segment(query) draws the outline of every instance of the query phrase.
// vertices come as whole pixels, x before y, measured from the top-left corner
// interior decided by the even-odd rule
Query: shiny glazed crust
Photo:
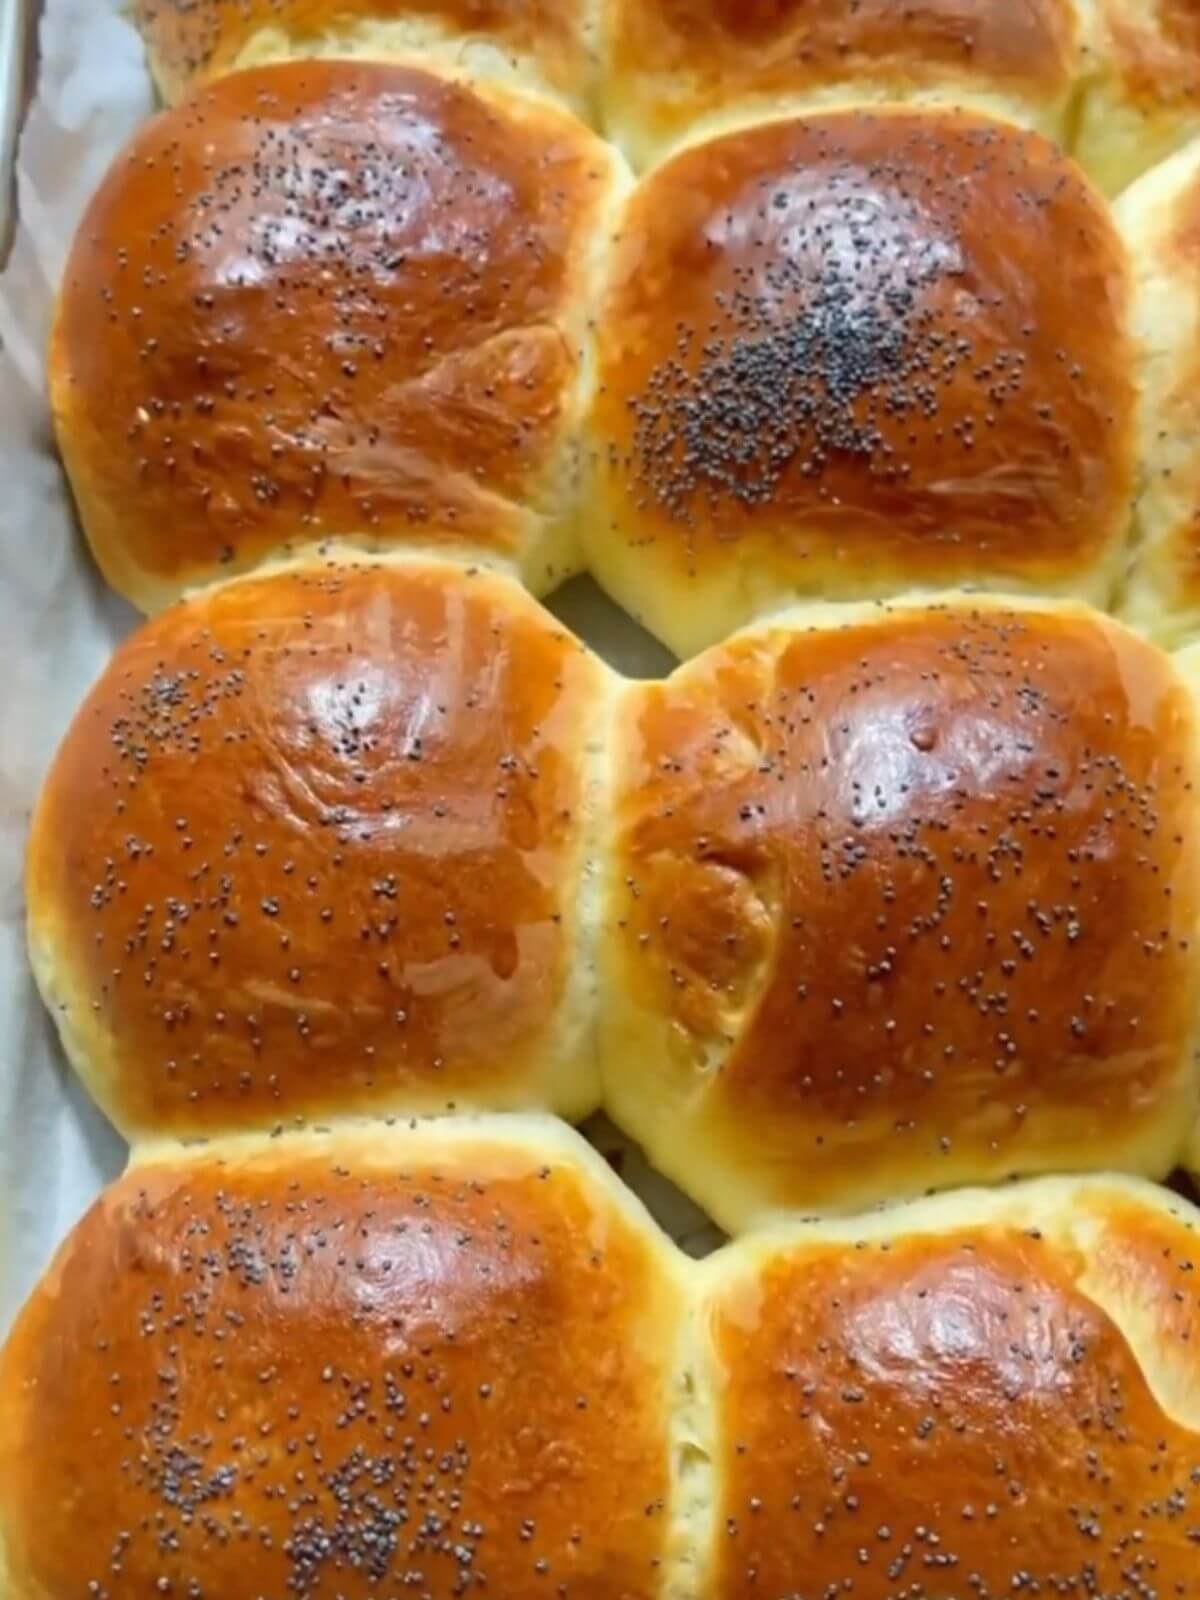
[[[623,169],[615,150],[551,106],[494,92],[487,99],[426,72],[375,63],[307,60],[229,76],[145,125],[109,173],[81,222],[62,285],[49,363],[57,434],[91,546],[109,581],[143,609],[154,610],[188,586],[321,539],[459,551],[517,565],[535,589],[567,575],[576,562],[569,525],[570,438],[576,425],[596,241]]]
[[[830,1229],[794,1230],[751,1240],[712,1260],[709,1292],[701,1309],[704,1349],[698,1387],[711,1403],[712,1511],[706,1527],[703,1592],[722,1599],[790,1593],[802,1576],[806,1593],[919,1594],[931,1597],[1057,1592],[1195,1594],[1200,1472],[1200,1370],[1196,1358],[1198,1245],[1195,1210],[1161,1191],[1125,1180],[1045,1181],[998,1193],[966,1192]]]
[[[1194,1209],[1132,1177],[1006,1179],[1051,1170],[1200,1166],[1196,1048],[1200,645],[1174,659],[1082,601],[1114,606],[1170,644],[1196,631],[1194,148],[1108,206],[1102,196],[1194,131],[1195,7],[1110,0],[660,0],[136,0],[160,88],[176,104],[134,139],[84,218],[61,294],[50,362],[54,419],[88,537],[113,586],[158,615],[119,650],[66,736],[34,818],[27,885],[35,973],[83,1081],[134,1145],[133,1164],[66,1241],[0,1352],[0,1600],[1200,1600],[1200,1406]],[[529,598],[583,565],[678,652],[714,647],[661,683],[622,683]],[[560,1123],[604,1105],[658,1166],[742,1239],[701,1264],[686,1263],[592,1150]],[[995,1183],[840,1222],[842,1212],[969,1181]],[[646,176],[563,107],[606,124]],[[1097,186],[1042,135],[1074,140]]]
[[[728,1229],[775,1209],[842,1210],[937,1187],[1045,1170],[1108,1167],[1163,1175],[1180,1156],[1197,1101],[1193,1051],[1199,952],[1200,846],[1195,831],[1198,760],[1195,705],[1187,682],[1155,648],[1084,607],[963,598],[891,606],[815,607],[743,633],[659,683],[629,686],[619,704],[603,911],[602,1068],[609,1112]]]
[[[580,1117],[594,1106],[590,939],[581,890],[593,849],[593,753],[606,728],[609,672],[509,580],[445,564],[330,566],[235,582],[166,611],[123,644],[76,718],[47,781],[32,831],[27,879],[34,967],[69,1049],[98,1100],[127,1135],[194,1133],[359,1110],[537,1106]]]
[[[841,1591],[887,1594],[915,1582],[930,1600],[960,1597],[966,1571],[981,1596],[1017,1590],[1194,1595],[1200,1428],[1194,1207],[1132,1179],[1040,1180],[996,1192],[969,1191],[843,1223],[780,1228],[748,1237],[699,1265],[684,1263],[583,1143],[548,1119],[508,1119],[229,1142],[201,1152],[154,1151],[101,1199],[64,1246],[0,1355],[0,1531],[10,1600],[170,1593],[368,1598],[411,1591],[442,1600],[485,1589],[521,1599],[614,1600]]]
[[[1103,604],[1116,576],[1134,488],[1135,425],[1125,252],[1102,200],[1075,166],[1039,137],[966,112],[898,109],[847,111],[759,125],[683,151],[640,183],[622,213],[598,320],[598,384],[584,443],[592,474],[582,527],[586,559],[610,593],[680,654],[690,654],[792,595],[849,598],[959,582],[1077,593]]]
[[[146,44],[151,70],[166,101],[175,102],[190,89],[232,70],[270,59],[322,55],[428,60],[453,73],[481,79],[499,78],[527,91],[549,93],[585,110],[593,93],[590,36],[594,28],[592,0],[333,0],[184,0],[134,0],[133,13]]]
[[[235,1142],[189,1158],[166,1153],[133,1169],[97,1202],[60,1253],[0,1356],[0,1541],[8,1551],[8,1598],[170,1594],[362,1599],[407,1592],[448,1600],[481,1590],[506,1596],[656,1596],[667,1534],[667,1406],[682,1285],[672,1249],[584,1142],[550,1119],[498,1119],[409,1130],[345,1129],[333,1137]]]
[[[783,0],[766,5],[753,0],[609,0],[605,10],[604,114],[607,129],[640,166],[709,117],[766,117],[802,102],[928,98],[980,105],[1060,139],[1065,132],[1071,93],[1085,56],[1085,30],[1075,0],[1040,0],[1014,5],[988,0],[925,0],[900,6],[893,0]]]

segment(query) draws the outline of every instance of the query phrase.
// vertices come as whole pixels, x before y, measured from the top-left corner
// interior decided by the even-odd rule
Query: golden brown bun
[[[1200,131],[1200,10],[1194,0],[1093,0],[1096,19],[1092,69],[1083,93],[1075,142],[1078,156],[1108,192],[1115,193]]]
[[[1137,539],[1131,572],[1119,603],[1124,614],[1161,641],[1170,645],[1200,636],[1200,452],[1196,451],[1200,428],[1200,143],[1199,139],[1142,178],[1122,196],[1115,209],[1134,267],[1133,319],[1138,345],[1138,373],[1141,389],[1141,481],[1137,509]]]
[[[150,67],[164,99],[173,103],[191,88],[236,69],[288,57],[329,56],[411,60],[475,81],[494,78],[526,91],[551,94],[585,113],[592,102],[594,65],[591,50],[593,0],[134,0],[133,13],[146,45]]]
[[[617,708],[612,835],[602,916],[602,1072],[607,1109],[661,1168],[731,1230],[779,1207],[827,1212],[1009,1174],[1105,1167],[1161,1175],[1179,1158],[1198,1102],[1193,1052],[1200,951],[1194,937],[1200,901],[1196,712],[1187,684],[1165,656],[1115,623],[1080,606],[958,596],[905,606],[813,607],[747,632],[680,669],[668,683],[630,686]]]
[[[88,537],[108,580],[143,609],[154,610],[190,584],[249,566],[289,545],[336,537],[382,547],[413,543],[516,562],[535,589],[567,573],[575,561],[569,522],[573,449],[596,246],[622,169],[616,153],[567,115],[533,101],[479,97],[449,82],[399,66],[321,61],[272,66],[226,78],[143,127],[101,186],[79,228],[62,288],[51,350],[51,389],[59,440]]]
[[[151,1600],[151,1596],[375,1600],[404,1595],[450,1600],[473,1593],[532,1600],[653,1600],[668,1533],[668,1393],[681,1288],[674,1251],[581,1140],[548,1119],[491,1119],[480,1123],[240,1143],[182,1162],[165,1158],[135,1168],[99,1200],[63,1248],[21,1317],[0,1360],[0,1544],[7,1547],[9,1600]]]
[[[158,1152],[104,1195],[60,1252],[0,1355],[0,1531],[10,1600],[186,1594],[376,1597],[412,1592],[443,1600],[474,1592],[587,1600],[853,1593],[956,1599],[965,1592],[1193,1595],[1200,1441],[1195,1208],[1131,1179],[1044,1180],[1001,1191],[957,1193],[847,1223],[784,1227],[748,1238],[690,1272],[579,1140],[540,1118],[240,1141],[186,1159]]]
[[[1039,1182],[1006,1193],[957,1195],[835,1228],[798,1229],[742,1244],[714,1260],[712,1286],[703,1313],[713,1464],[704,1593],[717,1600],[789,1595],[918,1596],[931,1600],[1030,1595],[1195,1597],[1200,1496],[1200,1241],[1196,1209],[1144,1184],[1106,1179]]]
[[[1061,139],[1065,133],[1075,80],[1084,58],[1084,29],[1074,0],[918,0],[900,5],[894,0],[778,0],[766,5],[743,0],[609,0],[605,14],[606,72],[603,87],[604,123],[638,165],[646,163],[708,116],[763,116],[799,102],[838,99],[855,102],[916,97],[975,104]]]
[[[582,528],[589,564],[616,599],[684,656],[796,593],[843,599],[962,582],[1109,596],[1129,518],[1135,437],[1124,251],[1103,203],[1074,166],[1039,137],[962,112],[844,112],[767,124],[688,149],[644,179],[625,207],[598,320],[598,390],[588,425],[592,477]]]
[[[591,933],[582,899],[592,828],[593,747],[605,737],[609,672],[508,579],[433,563],[318,569],[243,580],[172,607],[125,642],[79,712],[47,780],[33,825],[27,875],[32,961],[69,1052],[98,1101],[127,1135],[224,1130],[353,1109],[542,1106],[576,1117],[594,1105]]]

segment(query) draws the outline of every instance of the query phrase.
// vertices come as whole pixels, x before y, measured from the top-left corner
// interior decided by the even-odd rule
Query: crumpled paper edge
[[[54,1248],[96,1192],[124,1164],[123,1146],[69,1074],[29,973],[24,936],[23,857],[32,804],[56,745],[86,688],[133,620],[129,608],[106,591],[81,546],[65,484],[53,450],[45,390],[45,350],[54,293],[77,219],[115,153],[152,106],[141,43],[113,0],[47,0],[40,23],[38,81],[16,152],[17,223],[7,267],[0,281],[0,965],[0,1335]]]

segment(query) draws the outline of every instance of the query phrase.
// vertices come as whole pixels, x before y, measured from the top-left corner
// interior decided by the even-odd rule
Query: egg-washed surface
[[[1105,188],[1114,193],[1200,133],[1200,12],[1192,0],[1094,0],[1095,29],[1090,74],[1082,97],[1074,141],[1078,157]]]
[[[853,1235],[756,1241],[728,1254],[706,1308],[714,1418],[710,1593],[724,1600],[763,1595],[919,1595],[925,1600],[995,1599],[1016,1593],[1195,1597],[1200,1508],[1200,1395],[1195,1348],[1197,1243],[1194,1210],[1150,1191],[1114,1183],[1108,1186],[1031,1185],[1006,1197],[953,1195],[933,1211],[901,1210]]]
[[[327,0],[136,0],[134,12],[158,86],[168,102],[177,100],[193,86],[267,58],[329,54],[370,59],[410,56],[514,83],[532,91],[553,94],[585,110],[592,91],[589,45],[591,0],[337,0],[332,7]]]
[[[613,151],[566,114],[516,96],[486,100],[431,74],[375,63],[304,61],[227,77],[147,124],[109,174],[86,214],[67,265],[51,353],[52,397],[61,446],[93,551],[113,583],[144,609],[153,609],[187,586],[323,537],[472,551],[519,564],[535,587],[567,574],[573,559],[563,526],[564,433],[574,426],[592,253],[621,164]]]
[[[1022,608],[961,598],[948,605],[818,607],[738,636],[657,684],[630,686],[618,708],[600,1006],[605,1104],[664,1170],[733,1230],[768,1209],[839,1210],[929,1189],[1043,1170],[1110,1167],[1162,1175],[1180,1155],[1195,1110],[1194,1039],[1200,863],[1194,830],[1197,766],[1194,700],[1167,657],[1106,619],[1072,606]]]
[[[1135,437],[1125,258],[1105,205],[1074,166],[1040,137],[958,111],[844,112],[761,125],[686,151],[643,180],[623,212],[598,319],[599,387],[587,430],[593,481],[582,512],[586,557],[606,588],[681,654],[689,654],[793,593],[842,598],[965,581],[1107,597],[1131,513]]]
[[[706,116],[736,114],[744,118],[764,118],[807,97],[863,100],[928,96],[984,104],[1060,139],[1065,133],[1072,92],[1085,57],[1087,32],[1075,0],[1032,0],[1014,5],[998,0],[923,0],[899,7],[891,0],[778,0],[765,4],[744,0],[609,0],[604,13],[605,43],[603,107],[607,131],[641,164],[661,152]]]
[[[0,1357],[0,1538],[14,1600],[166,1595],[361,1600],[405,1593],[445,1600],[476,1594],[651,1600],[665,1547],[668,1476],[666,1405],[679,1298],[669,1247],[577,1139],[549,1122],[527,1134],[501,1124],[400,1133],[377,1128],[320,1140],[289,1139],[136,1168],[98,1201],[64,1248]]]
[[[726,121],[760,120],[802,107],[899,101],[974,106],[1020,126],[1036,128],[1073,151],[1107,192],[1114,193],[1200,131],[1200,32],[1193,0],[916,0],[901,7],[888,0],[667,0],[649,6],[632,0],[172,0],[138,0],[133,10],[157,86],[168,104],[222,75],[270,61],[325,57],[414,63],[482,87],[497,85],[568,106],[613,140],[641,168]]]
[[[591,751],[606,727],[608,671],[511,582],[446,564],[317,568],[231,584],[164,612],[120,648],[67,735],[35,819],[28,876],[33,962],[70,1052],[107,1112],[126,1133],[184,1133],[367,1108],[537,1105],[583,1116],[596,1098],[588,1032],[592,975],[579,904],[592,813]]]
[[[751,1235],[700,1264],[684,1262],[580,1140],[547,1119],[504,1119],[232,1142],[188,1154],[161,1147],[104,1195],[61,1250],[0,1355],[0,1545],[12,1600],[174,1593],[361,1599],[412,1592],[442,1600],[482,1591],[559,1600],[914,1591],[929,1600],[1047,1591],[1194,1596],[1200,1474],[1200,1399],[1195,1350],[1196,1209],[1132,1179],[1043,1180],[992,1192],[970,1191],[837,1224],[782,1227]]]

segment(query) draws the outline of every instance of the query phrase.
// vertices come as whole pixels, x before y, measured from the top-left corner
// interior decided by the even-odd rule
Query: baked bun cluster
[[[1200,1165],[1200,414],[1200,30],[1183,0],[780,0],[348,0],[140,0],[135,9],[166,106],[117,160],[82,221],[57,303],[50,402],[85,533],[107,578],[149,616],[116,653],[68,729],[35,810],[26,875],[32,967],[72,1063],[132,1149],[131,1165],[66,1242],[0,1353],[0,1591],[10,1600],[798,1600],[1200,1597],[1195,1209],[1147,1181]],[[736,1242],[689,1263],[571,1124],[601,1109]],[[686,661],[655,681],[621,678],[536,598],[584,570]]]
[[[1115,621],[1077,603],[964,596],[799,609],[742,632],[657,682],[622,682],[508,577],[416,559],[302,566],[205,590],[149,621],[121,647],[66,735],[34,819],[27,880],[33,965],[72,1060],[115,1124],[134,1140],[267,1129],[342,1114],[539,1109],[579,1119],[599,1103],[727,1229],[779,1210],[834,1211],[957,1184],[1057,1169],[1116,1168],[1160,1177],[1180,1159],[1197,1108],[1196,995],[1200,988],[1200,743],[1192,652],[1174,660]]]
[[[1200,1436],[1196,1328],[1197,1212],[1131,1179],[1045,1180],[1002,1192],[966,1192],[849,1223],[787,1227],[749,1237],[698,1264],[684,1260],[585,1143],[553,1121],[510,1119],[231,1143],[141,1160],[84,1217],[20,1317],[0,1362],[0,1546],[10,1594],[325,1596],[660,1596],[862,1592],[978,1593],[1194,1593]]]
[[[168,104],[221,75],[267,62],[318,57],[416,61],[474,85],[499,83],[558,102],[600,123],[640,166],[721,120],[763,119],[792,108],[841,102],[901,100],[973,105],[1075,147],[1106,189],[1116,190],[1200,131],[1200,24],[1191,0],[918,0],[776,0],[766,5],[734,0],[421,0],[168,0],[135,0],[133,9],[159,90]]]
[[[788,7],[759,24],[754,7],[614,5],[595,31],[565,2],[544,27],[537,7],[500,8],[454,34],[464,51],[523,26],[549,50],[562,30],[615,59],[598,115],[636,159],[646,155],[648,107],[687,121],[684,145],[634,181],[619,148],[522,80],[448,78],[438,51],[405,60],[291,59],[216,78],[147,124],[112,169],[83,220],[63,283],[51,352],[51,401],[83,524],[104,572],[139,608],[154,611],[191,586],[325,545],[447,554],[504,567],[540,594],[583,568],[678,654],[695,653],[768,609],[802,598],[858,598],[955,585],[1070,595],[1146,618],[1176,639],[1196,620],[1189,578],[1200,544],[1177,455],[1192,426],[1172,405],[1199,357],[1189,205],[1194,149],[1113,204],[1052,137],[1075,125],[1088,30],[1070,6],[976,4],[968,8]],[[164,31],[281,30],[302,51],[309,10],[155,3],[148,34],[162,59]],[[436,18],[419,6],[369,25],[337,13],[364,51]],[[693,94],[725,108],[714,124],[686,113]]]

